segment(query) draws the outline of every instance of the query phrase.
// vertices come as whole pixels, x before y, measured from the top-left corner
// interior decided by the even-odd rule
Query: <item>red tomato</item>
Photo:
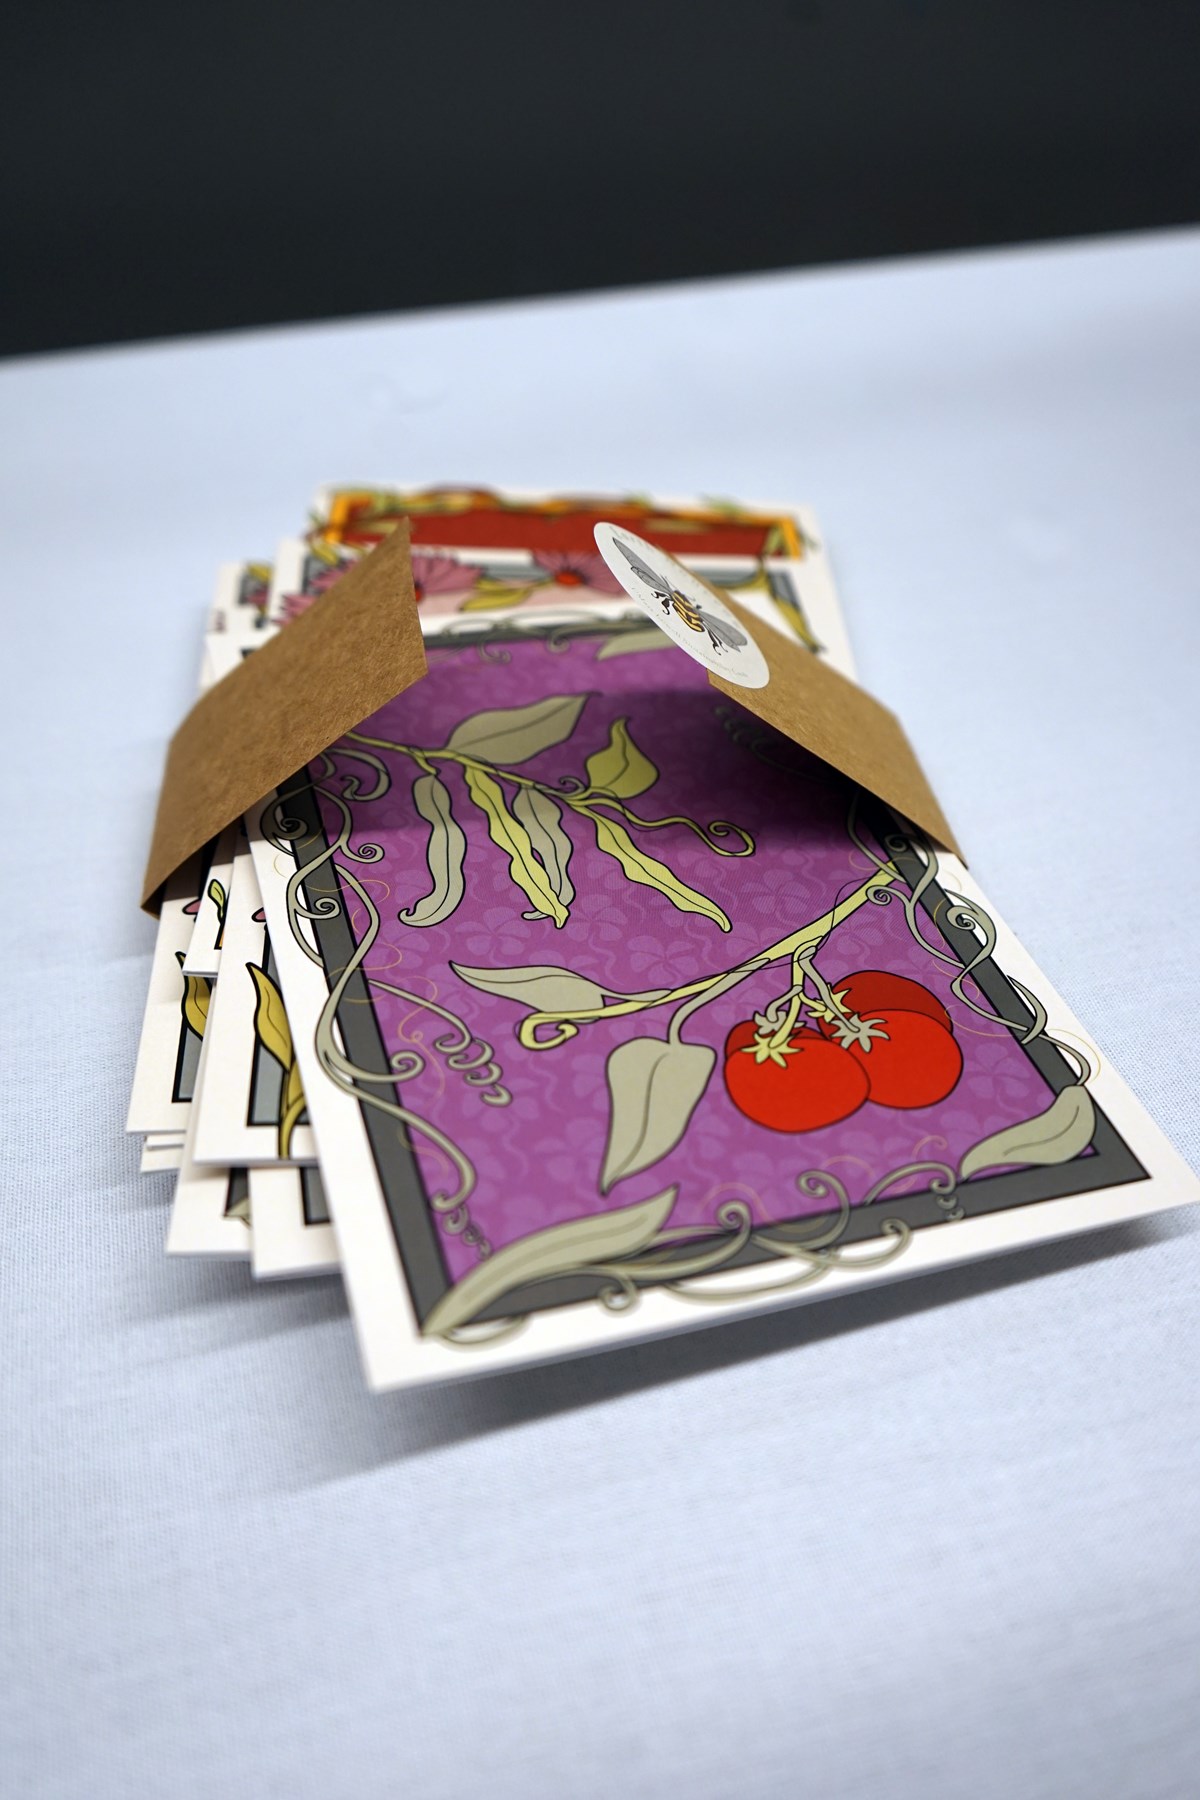
[[[952,1021],[945,1007],[924,985],[913,979],[881,970],[864,970],[832,982],[830,987],[846,1009],[862,1018],[876,1017],[880,1012],[894,1009],[924,1014],[936,1020],[947,1030],[952,1030]],[[824,1036],[835,1037],[837,1028],[832,1021],[817,1020],[817,1026]]]
[[[752,1019],[735,1026],[726,1041],[725,1083],[732,1102],[746,1118],[776,1131],[800,1133],[835,1123],[858,1111],[868,1097],[869,1081],[862,1063],[812,1030],[796,1030],[784,1048],[758,1061],[755,1051],[757,1027]]]
[[[955,1087],[963,1069],[962,1053],[949,1030],[926,1013],[896,1009],[872,1013],[867,1044],[851,1043],[845,1052],[865,1070],[872,1100],[887,1107],[902,1109],[929,1107],[945,1099]]]

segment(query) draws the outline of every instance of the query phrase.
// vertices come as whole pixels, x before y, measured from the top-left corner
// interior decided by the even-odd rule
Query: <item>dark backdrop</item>
[[[1185,0],[651,0],[382,3],[378,0],[221,0],[214,3],[40,0],[5,12],[0,178],[5,187],[2,353],[260,323],[1193,221],[1200,216],[1196,123],[1200,6]]]

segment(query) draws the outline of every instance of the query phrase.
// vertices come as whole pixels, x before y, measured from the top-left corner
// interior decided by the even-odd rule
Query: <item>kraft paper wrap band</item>
[[[726,594],[718,594],[761,650],[771,674],[767,685],[754,689],[737,686],[710,672],[710,684],[899,812],[942,846],[961,857],[961,851],[898,718],[885,705],[811,653],[753,617]]]
[[[206,693],[182,722],[169,747],[143,892],[142,907],[156,913],[164,883],[181,864],[300,768],[426,673],[426,662],[412,583],[407,520],[317,602]],[[897,717],[863,689],[720,594],[758,646],[771,672],[767,686],[749,690],[709,673],[712,686],[903,814],[935,841],[959,855],[961,851]]]
[[[186,859],[341,736],[426,674],[426,663],[412,583],[407,520],[305,612],[204,694],[181,723],[169,746],[142,893],[142,907],[157,913],[163,884]]]

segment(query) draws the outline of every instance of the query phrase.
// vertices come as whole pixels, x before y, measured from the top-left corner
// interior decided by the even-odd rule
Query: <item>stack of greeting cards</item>
[[[158,913],[157,940],[127,1128],[143,1136],[142,1168],[177,1172],[166,1247],[173,1255],[242,1258],[257,1277],[342,1274],[371,1385],[381,1388],[480,1373],[844,1291],[1195,1199],[1197,1183],[976,886],[895,721],[858,689],[822,534],[806,508],[426,489],[332,488],[317,494],[308,530],[262,561],[222,567],[210,613],[198,703],[168,762],[146,900]],[[220,812],[242,781],[241,817]]]

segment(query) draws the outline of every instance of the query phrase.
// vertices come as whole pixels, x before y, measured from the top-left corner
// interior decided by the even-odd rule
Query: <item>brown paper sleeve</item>
[[[710,672],[709,681],[723,693],[901,813],[942,846],[960,856],[961,851],[898,718],[885,705],[811,653],[753,617],[727,595],[721,594],[762,652],[771,674],[767,685],[756,689],[735,685]]]
[[[142,892],[142,907],[156,914],[165,880],[191,855],[329,745],[425,674],[426,661],[413,591],[407,521],[306,611],[202,696],[177,729],[168,750]]]

